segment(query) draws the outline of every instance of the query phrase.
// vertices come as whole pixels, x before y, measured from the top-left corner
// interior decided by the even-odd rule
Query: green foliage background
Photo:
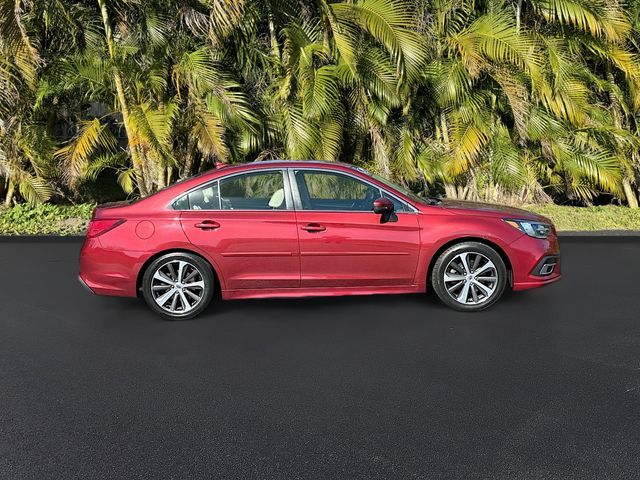
[[[40,204],[33,206],[26,204],[19,204],[9,209],[0,210],[0,235],[84,235],[95,204],[63,205]],[[634,209],[612,206],[576,207],[552,205],[526,205],[527,209],[541,214],[551,219],[559,231],[582,231],[625,230],[640,231],[640,209]]]
[[[606,202],[638,207],[640,80],[640,2],[599,0],[525,0],[503,1],[418,0],[97,0],[82,2],[63,0],[0,0],[0,198],[3,204],[75,203],[149,194],[170,183],[223,162],[259,161],[276,158],[322,159],[355,163],[400,182],[419,192],[500,202],[587,205]]]

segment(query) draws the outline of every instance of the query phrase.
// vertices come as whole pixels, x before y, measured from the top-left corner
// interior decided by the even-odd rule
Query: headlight
[[[543,239],[548,237],[551,232],[552,228],[550,224],[535,222],[524,220],[520,220],[504,219],[504,221],[515,228],[532,237],[537,238]]]

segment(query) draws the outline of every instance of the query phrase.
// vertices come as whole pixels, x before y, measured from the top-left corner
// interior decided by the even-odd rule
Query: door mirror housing
[[[373,202],[373,209],[374,213],[379,214],[391,214],[394,210],[394,205],[392,201],[386,198],[382,197],[377,199]]]

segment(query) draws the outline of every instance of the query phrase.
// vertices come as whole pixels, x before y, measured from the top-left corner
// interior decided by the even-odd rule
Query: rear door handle
[[[195,224],[195,227],[204,230],[214,230],[220,228],[220,224],[218,222],[211,220],[205,220],[203,221]]]
[[[316,223],[310,223],[306,225],[301,227],[304,230],[310,232],[321,232],[326,230],[326,227],[320,224]]]

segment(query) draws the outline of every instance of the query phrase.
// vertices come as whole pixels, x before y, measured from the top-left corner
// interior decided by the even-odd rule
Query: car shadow
[[[386,312],[414,310],[418,312],[423,311],[427,317],[448,317],[452,315],[458,318],[473,318],[474,313],[458,312],[444,305],[432,291],[427,293],[409,294],[390,294],[312,297],[247,299],[225,301],[217,295],[203,313],[193,319],[180,321],[185,322],[207,318],[212,320],[237,314],[244,314],[255,318],[277,316],[282,310],[293,314],[293,318],[302,318],[307,314],[320,312],[327,317],[337,315],[350,314],[355,317],[366,312]],[[134,318],[146,321],[167,322],[151,311],[142,298],[107,297],[97,296],[93,298],[100,303],[100,310],[106,313],[110,321],[116,320],[129,321]],[[512,308],[528,303],[529,292],[514,292],[508,289],[497,304],[486,311],[490,313],[493,309]]]
[[[400,294],[356,295],[313,297],[245,299],[225,301],[215,298],[205,313],[208,314],[212,309],[219,313],[226,313],[243,311],[268,310],[278,310],[282,309],[302,311],[316,311],[321,310],[325,311],[350,309],[365,306],[369,308],[377,306],[387,308],[395,306],[428,306],[436,309],[449,310],[437,298],[434,294]]]

